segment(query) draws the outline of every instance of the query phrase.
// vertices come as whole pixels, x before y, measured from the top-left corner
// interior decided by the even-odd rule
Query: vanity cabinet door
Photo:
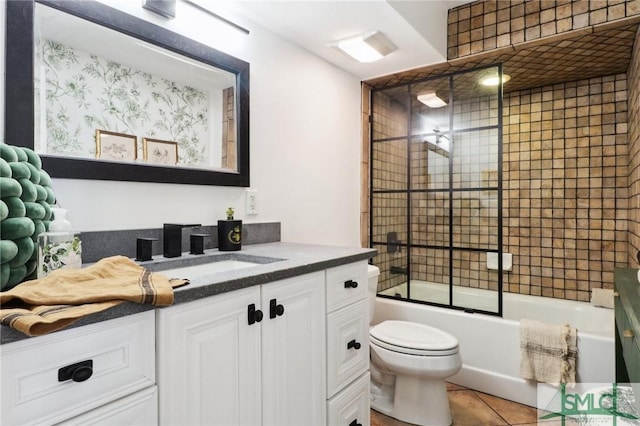
[[[158,355],[159,419],[161,425],[261,425],[261,350],[260,323],[248,324],[248,306],[254,304],[259,310],[260,287],[256,286],[157,310],[158,328]]]
[[[325,401],[326,396],[324,272],[315,273],[267,284],[262,286],[262,308],[264,315],[262,323],[263,362],[262,403],[264,425],[322,425],[326,423]]]

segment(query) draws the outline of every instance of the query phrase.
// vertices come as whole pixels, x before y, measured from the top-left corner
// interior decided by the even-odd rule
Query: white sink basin
[[[190,277],[215,273],[231,271],[243,269],[261,265],[261,263],[256,263],[247,261],[233,260],[224,260],[220,261],[190,266],[176,268],[159,271],[158,272],[171,278],[192,278]]]

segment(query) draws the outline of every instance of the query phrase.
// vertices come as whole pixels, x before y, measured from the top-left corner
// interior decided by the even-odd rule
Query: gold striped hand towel
[[[30,336],[42,335],[59,330],[87,315],[103,311],[127,301],[158,306],[172,305],[174,297],[173,289],[188,284],[188,280],[180,279],[170,279],[159,273],[152,273],[124,256],[114,256],[103,259],[88,267],[81,269],[60,269],[43,278],[25,282],[5,292],[0,293],[0,322],[24,333]]]

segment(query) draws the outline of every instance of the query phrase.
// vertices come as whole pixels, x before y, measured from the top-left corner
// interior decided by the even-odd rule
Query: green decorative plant
[[[0,143],[0,291],[8,290],[26,279],[34,279],[37,265],[37,240],[39,235],[48,230],[52,215],[51,207],[55,204],[55,195],[51,187],[51,178],[43,168],[40,157],[31,149]]]

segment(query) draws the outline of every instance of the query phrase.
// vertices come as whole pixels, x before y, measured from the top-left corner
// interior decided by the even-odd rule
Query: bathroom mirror
[[[52,177],[63,178],[135,181],[230,186],[249,186],[249,64],[243,61],[159,26],[94,1],[44,0],[7,1],[5,129],[5,143],[33,148],[43,158],[43,167]]]

